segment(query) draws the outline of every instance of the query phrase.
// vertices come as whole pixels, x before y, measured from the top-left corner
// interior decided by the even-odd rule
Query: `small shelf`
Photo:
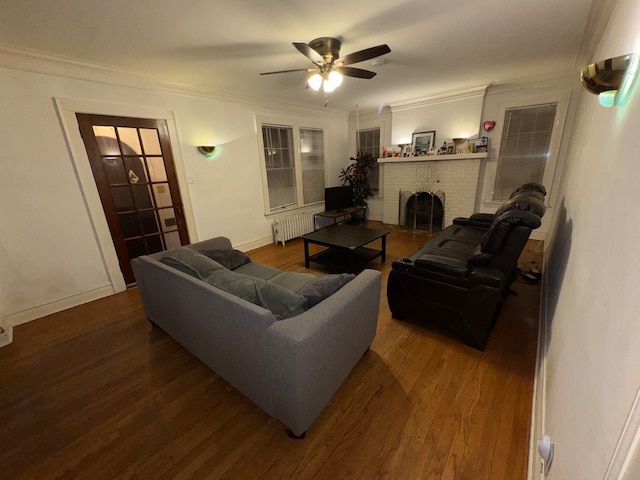
[[[479,159],[483,159],[488,157],[487,151],[482,153],[473,153],[451,154],[419,156],[407,157],[394,157],[378,158],[377,163],[396,163],[419,162],[441,161],[448,160],[458,160]]]

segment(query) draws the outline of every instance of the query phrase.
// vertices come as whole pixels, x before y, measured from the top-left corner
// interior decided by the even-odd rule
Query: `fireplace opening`
[[[419,192],[401,192],[401,224],[410,229],[430,232],[428,233],[442,231],[444,220],[444,192],[439,191],[435,192],[425,191]]]

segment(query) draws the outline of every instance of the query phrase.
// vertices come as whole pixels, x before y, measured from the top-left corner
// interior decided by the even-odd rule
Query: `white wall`
[[[638,448],[636,436],[640,426],[640,408],[637,397],[640,385],[640,247],[640,210],[638,206],[638,180],[640,176],[640,157],[636,146],[640,123],[640,90],[637,84],[626,105],[608,109],[599,106],[597,96],[582,91],[564,172],[558,193],[558,212],[556,224],[548,243],[543,311],[546,333],[542,347],[543,360],[538,389],[544,392],[544,413],[539,430],[550,435],[555,444],[555,458],[548,479],[640,479],[637,460],[625,474],[625,462]],[[619,0],[607,28],[590,61],[597,61],[640,50],[640,2],[633,0]]]
[[[321,122],[328,128],[325,136],[328,177],[335,175],[348,160],[346,114],[322,110],[314,111],[293,106],[252,106],[192,96],[110,85],[50,75],[0,68],[0,158],[3,172],[0,176],[0,200],[4,208],[0,227],[0,313],[8,316],[9,323],[16,324],[114,292],[105,264],[108,260],[98,244],[100,218],[96,224],[90,215],[91,205],[82,191],[96,187],[82,180],[75,168],[55,106],[55,99],[65,99],[97,105],[112,104],[118,109],[142,116],[151,109],[167,112],[177,138],[171,138],[179,173],[195,175],[196,183],[187,185],[185,177],[180,179],[183,197],[187,198],[192,211],[187,213],[192,219],[190,233],[192,241],[218,235],[228,235],[236,246],[253,246],[271,241],[271,220],[265,218],[256,134],[255,114],[284,117],[296,116]],[[212,142],[221,146],[213,158],[205,159],[196,152],[195,145]]]
[[[440,147],[444,141],[451,142],[452,138],[462,137],[466,136],[470,138],[476,137],[479,131],[483,105],[483,100],[486,86],[443,94],[391,105],[393,123],[391,139],[392,144],[412,143],[412,133],[436,130],[435,144]]]

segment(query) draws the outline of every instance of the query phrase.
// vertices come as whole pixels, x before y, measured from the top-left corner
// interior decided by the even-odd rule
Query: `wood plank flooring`
[[[388,235],[386,263],[374,260],[370,266],[383,272],[378,332],[371,347],[302,440],[289,440],[281,423],[269,417],[160,330],[152,328],[145,319],[136,288],[25,324],[14,329],[14,343],[0,350],[0,479],[394,479],[517,480],[526,478],[540,287],[518,280],[512,287],[519,294],[508,299],[484,353],[471,349],[456,338],[434,328],[391,319],[386,300],[386,280],[392,260],[414,252],[429,236],[395,229]],[[282,245],[270,245],[249,252],[252,259],[290,270],[323,273],[313,263],[310,271],[304,268],[302,241],[298,239]],[[540,262],[541,245],[531,240],[521,260]]]

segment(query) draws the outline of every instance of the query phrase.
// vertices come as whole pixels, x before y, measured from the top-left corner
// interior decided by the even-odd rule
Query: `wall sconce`
[[[598,95],[600,104],[606,107],[610,107],[621,103],[627,95],[635,78],[637,72],[639,59],[637,54],[626,54],[591,64],[586,66],[581,69],[580,77],[583,86],[590,92]]]
[[[216,149],[216,146],[210,145],[206,145],[208,146],[198,146],[196,147],[199,153],[206,158],[210,158],[214,153]]]

